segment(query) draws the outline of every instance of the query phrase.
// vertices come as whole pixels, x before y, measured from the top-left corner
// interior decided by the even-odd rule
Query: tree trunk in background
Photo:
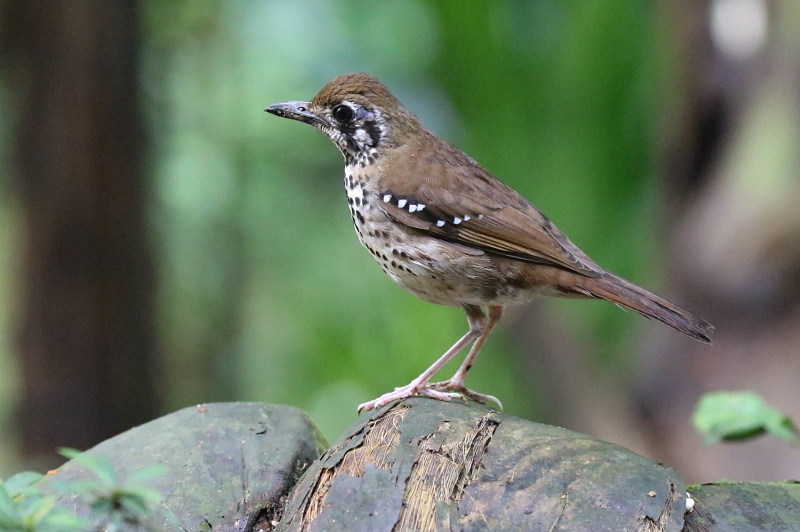
[[[68,0],[24,1],[6,5],[6,43],[18,67],[21,107],[17,150],[18,182],[22,202],[25,254],[22,261],[18,348],[23,377],[22,401],[19,416],[23,452],[30,457],[53,452],[59,445],[85,448],[154,417],[158,411],[153,372],[156,361],[153,313],[153,265],[144,216],[145,184],[141,173],[144,140],[138,100],[137,47],[140,39],[137,1],[81,2]]]

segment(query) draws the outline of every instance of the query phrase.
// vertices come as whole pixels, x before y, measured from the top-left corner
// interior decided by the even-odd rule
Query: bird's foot
[[[432,390],[437,392],[466,397],[474,401],[484,404],[491,401],[497,404],[502,411],[503,405],[496,397],[489,395],[476,392],[465,387],[462,382],[450,380],[433,383],[429,385]]]
[[[458,398],[463,397],[461,393],[444,390],[433,389],[433,385],[427,384],[417,384],[413,382],[405,386],[396,388],[393,392],[387,393],[373,400],[359,405],[357,412],[373,410],[394,401],[404,399],[418,394],[427,396],[444,401],[449,401],[454,398]]]

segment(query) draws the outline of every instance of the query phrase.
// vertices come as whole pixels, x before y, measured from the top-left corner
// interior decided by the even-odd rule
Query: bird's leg
[[[489,306],[488,322],[485,314],[481,314],[482,331],[475,342],[464,361],[453,377],[446,381],[430,384],[432,389],[442,392],[455,392],[481,403],[485,403],[490,400],[496,403],[502,410],[502,405],[498,399],[492,396],[478,393],[469,389],[464,386],[465,379],[476,358],[492,331],[502,316],[503,312],[503,306]],[[477,324],[473,324],[473,320],[477,319],[468,310],[467,315],[471,326],[471,330],[476,328]]]
[[[433,389],[429,383],[431,378],[454,357],[473,341],[480,338],[484,335],[489,319],[479,306],[465,306],[470,326],[470,330],[443,355],[423,373],[406,386],[400,387],[371,401],[361,404],[358,408],[358,413],[362,410],[372,410],[396,400],[403,399],[421,393],[437,399],[448,401],[453,398],[461,397],[461,393],[447,390]]]

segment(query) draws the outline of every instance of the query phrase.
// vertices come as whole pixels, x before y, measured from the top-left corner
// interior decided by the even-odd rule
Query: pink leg
[[[358,413],[362,410],[370,410],[384,405],[395,400],[407,398],[418,393],[422,393],[437,399],[448,401],[452,398],[461,397],[460,393],[443,390],[434,390],[429,386],[430,379],[471,342],[484,336],[488,324],[486,316],[480,307],[470,306],[465,308],[470,326],[470,330],[443,355],[423,373],[406,386],[400,387],[369,402],[362,404],[358,407]],[[474,346],[470,353],[475,350]]]
[[[492,396],[478,393],[469,389],[464,386],[465,379],[477,356],[491,333],[501,318],[504,310],[502,306],[490,306],[489,311],[488,320],[481,335],[478,337],[464,361],[453,377],[447,381],[431,384],[431,387],[438,391],[447,392],[456,392],[466,396],[478,402],[485,403],[490,400],[496,403],[502,410],[502,405],[498,399]]]

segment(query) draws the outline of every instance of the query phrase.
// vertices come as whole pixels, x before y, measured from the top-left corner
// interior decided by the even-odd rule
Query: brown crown
[[[402,105],[392,94],[389,89],[371,74],[361,72],[347,74],[336,77],[325,85],[315,97],[312,103],[316,106],[325,107],[346,100],[362,103],[366,101],[381,108],[389,108]]]

